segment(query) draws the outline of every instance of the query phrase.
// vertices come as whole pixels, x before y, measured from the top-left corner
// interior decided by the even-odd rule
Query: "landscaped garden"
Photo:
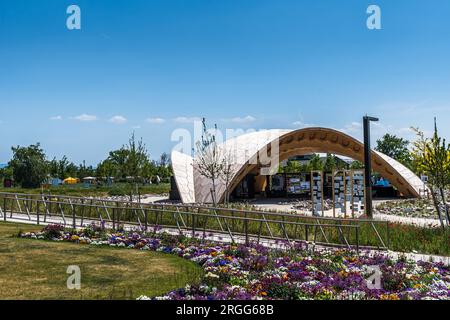
[[[62,242],[44,241],[32,241],[18,237],[18,233],[34,232],[39,231],[41,227],[20,224],[6,223],[1,222],[0,227],[0,299],[133,299],[137,296],[144,294],[151,295],[161,295],[168,291],[183,286],[187,283],[195,283],[201,278],[203,271],[194,263],[178,257],[157,252],[146,252],[134,250],[122,250],[109,246],[97,246],[79,245],[66,241]],[[69,265],[78,265],[81,270],[81,290],[69,290],[65,284],[69,275],[66,271]]]
[[[442,264],[424,261],[415,262],[402,258],[394,260],[381,253],[371,255],[363,253],[359,255],[352,251],[344,250],[331,250],[313,251],[303,242],[296,242],[288,250],[272,249],[255,244],[243,245],[203,241],[198,238],[192,239],[182,235],[175,236],[156,232],[144,233],[136,231],[113,232],[96,225],[92,225],[81,231],[70,231],[58,225],[49,225],[40,232],[27,230],[17,235],[22,239],[8,239],[24,246],[39,246],[52,245],[67,249],[82,248],[97,250],[111,250],[118,256],[121,247],[120,257],[126,261],[127,255],[136,252],[151,256],[156,253],[166,253],[166,257],[180,257],[198,264],[204,270],[204,276],[200,283],[190,282],[174,290],[161,291],[167,286],[165,282],[161,282],[160,292],[142,289],[140,294],[136,294],[136,298],[177,299],[394,299],[450,299],[450,267]],[[368,285],[368,279],[374,275],[374,268],[379,268],[381,274],[379,287],[374,288]],[[194,269],[184,269],[186,280],[192,270],[197,275],[190,278],[194,280],[199,273]],[[138,272],[141,276],[142,286],[146,283],[145,276],[146,272]],[[18,232],[19,226],[15,225],[8,230]],[[137,265],[140,269],[146,265]],[[42,241],[27,240],[34,239]]]

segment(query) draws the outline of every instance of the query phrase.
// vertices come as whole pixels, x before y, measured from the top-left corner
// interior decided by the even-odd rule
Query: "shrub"
[[[64,230],[64,226],[63,226],[59,224],[48,224],[43,230],[43,234],[44,238],[50,240],[54,238],[58,238]]]

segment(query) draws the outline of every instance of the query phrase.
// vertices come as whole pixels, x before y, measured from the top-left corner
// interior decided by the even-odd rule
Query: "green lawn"
[[[134,299],[142,294],[149,296],[159,295],[176,288],[183,287],[188,283],[196,283],[202,275],[202,269],[191,262],[175,256],[156,252],[104,247],[98,247],[68,243],[31,240],[17,238],[18,231],[39,231],[40,227],[21,224],[6,223],[0,222],[0,299]],[[66,271],[69,265],[78,265],[81,270],[81,290],[68,290],[66,284],[68,275]]]
[[[92,186],[86,187],[82,184],[51,186],[49,190],[44,190],[46,193],[50,191],[52,194],[59,195],[84,196],[96,196],[98,197],[112,195],[129,195],[130,185],[125,183],[115,183],[111,186]],[[162,194],[170,192],[170,183],[162,183],[160,184],[140,185],[139,188],[141,194]],[[38,194],[42,192],[42,188],[26,189],[18,187],[10,188],[5,188],[1,187],[0,192],[21,193],[34,194]]]

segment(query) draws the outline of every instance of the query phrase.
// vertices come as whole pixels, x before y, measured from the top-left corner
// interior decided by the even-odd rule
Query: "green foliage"
[[[335,158],[332,154],[328,153],[327,154],[326,159],[324,165],[324,171],[329,172],[331,172],[337,168],[337,164],[335,160]]]
[[[324,165],[320,158],[321,157],[317,154],[314,154],[312,158],[309,162],[307,168],[308,171],[315,170],[322,170],[324,169]]]
[[[119,185],[113,185],[109,191],[108,190],[108,195],[111,196],[123,196],[128,195],[133,191],[131,186],[128,184],[121,184]]]
[[[36,188],[40,186],[42,182],[46,179],[48,171],[48,165],[44,151],[40,148],[40,144],[39,143],[26,147],[12,147],[13,156],[8,165],[13,171],[13,177],[16,183],[20,184],[24,188]]]
[[[10,166],[6,166],[6,167],[0,169],[0,181],[1,181],[5,179],[12,179],[13,177],[13,171],[11,167]]]
[[[400,137],[386,133],[381,139],[377,140],[377,145],[375,149],[376,150],[398,161],[408,167],[412,166],[411,165],[412,157],[410,152],[408,148],[410,142]]]
[[[353,161],[350,165],[350,169],[356,170],[361,169],[365,168],[364,167],[364,164],[361,162],[357,160]]]
[[[441,138],[438,133],[436,122],[435,125],[434,133],[432,138],[425,138],[423,132],[417,129],[415,129],[418,139],[414,142],[413,149],[413,158],[414,166],[419,173],[422,173],[428,176],[428,181],[433,187],[446,189],[450,182],[450,145],[446,143],[445,139]]]
[[[307,165],[301,164],[300,161],[294,160],[288,160],[286,166],[282,167],[279,168],[279,172],[282,173],[297,173],[306,172],[307,170]]]

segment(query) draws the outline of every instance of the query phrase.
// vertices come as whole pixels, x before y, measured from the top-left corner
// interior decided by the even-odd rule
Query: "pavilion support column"
[[[370,121],[378,121],[378,118],[371,117],[367,116],[364,116],[363,119],[364,143],[364,174],[365,186],[364,190],[365,196],[365,208],[366,214],[368,218],[373,218],[372,203],[372,183],[371,176],[372,172],[371,163],[371,158],[370,135]]]

